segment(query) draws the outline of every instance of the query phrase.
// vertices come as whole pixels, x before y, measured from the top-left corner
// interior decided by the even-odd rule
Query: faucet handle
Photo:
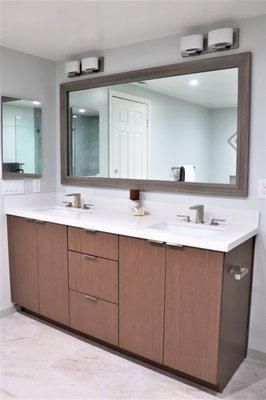
[[[62,202],[67,205],[65,206],[70,208],[73,207],[73,206],[72,202],[64,201]]]
[[[203,210],[204,209],[204,205],[200,204],[198,205],[196,205],[189,207],[189,209],[194,210]]]
[[[81,196],[81,193],[68,193],[70,194],[65,194],[66,197],[77,196]]]
[[[177,217],[184,218],[186,222],[191,222],[190,217],[191,216],[185,215],[177,215]]]
[[[219,222],[224,222],[227,220],[223,219],[212,218],[210,224],[211,225],[219,225]]]
[[[94,205],[92,204],[84,203],[82,208],[85,209],[90,209],[94,207]]]

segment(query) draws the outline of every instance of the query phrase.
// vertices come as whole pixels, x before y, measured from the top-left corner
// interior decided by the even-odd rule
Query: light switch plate
[[[259,179],[258,182],[258,198],[265,199],[266,199],[266,179]]]
[[[2,183],[2,189],[3,195],[13,195],[20,194],[24,193],[24,181],[22,180],[3,180]]]
[[[33,193],[37,193],[41,191],[41,184],[40,179],[34,179],[33,182],[33,187],[32,189]]]

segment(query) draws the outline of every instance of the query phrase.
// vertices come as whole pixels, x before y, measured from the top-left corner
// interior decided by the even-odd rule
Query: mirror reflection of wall
[[[4,98],[2,102],[2,113],[3,145],[3,173],[32,174],[41,175],[42,166],[41,147],[42,121],[42,107],[40,101],[32,101],[20,99],[14,99]]]
[[[179,180],[216,183],[234,183],[236,172],[238,68],[227,69],[180,76],[176,76],[77,91],[69,93],[69,114],[71,119],[69,135],[69,174],[73,176],[91,176],[162,180]],[[185,172],[180,174],[181,166]]]

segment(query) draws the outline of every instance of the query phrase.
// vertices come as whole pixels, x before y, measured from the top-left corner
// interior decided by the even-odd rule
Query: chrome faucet
[[[196,221],[194,222],[199,223],[204,223],[204,205],[196,205],[192,206],[188,209],[195,210],[196,210]]]
[[[69,194],[66,194],[66,197],[72,197],[72,196],[74,197],[73,202],[73,207],[76,208],[81,208],[81,194],[79,193],[73,193]]]

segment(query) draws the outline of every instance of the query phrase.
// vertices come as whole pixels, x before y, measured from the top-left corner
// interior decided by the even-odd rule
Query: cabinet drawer
[[[69,288],[80,292],[89,294],[111,302],[118,303],[118,264],[117,262],[93,256],[68,251],[69,267]]]
[[[68,227],[68,246],[69,250],[90,254],[105,258],[114,260],[118,260],[118,236],[116,235],[91,230],[81,229],[82,228]]]
[[[118,305],[95,298],[70,290],[69,289],[70,313],[70,326],[79,331],[114,345],[118,345]]]

